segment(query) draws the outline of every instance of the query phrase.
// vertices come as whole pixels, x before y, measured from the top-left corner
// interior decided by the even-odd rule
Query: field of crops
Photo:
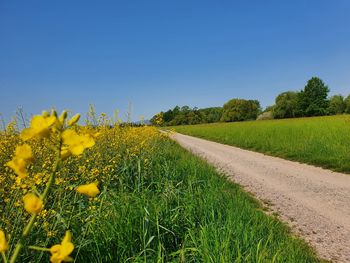
[[[286,227],[275,218],[267,216],[256,202],[236,185],[230,182],[203,161],[187,152],[153,127],[124,127],[113,125],[105,118],[96,126],[81,126],[77,125],[79,114],[68,120],[65,112],[58,117],[55,112],[45,113],[32,117],[30,127],[18,133],[13,122],[0,135],[0,250],[3,262],[61,262],[69,261],[84,262],[204,262],[246,262],[319,262],[312,250],[302,241],[292,236]]]
[[[350,115],[291,119],[241,122],[229,123],[220,123],[200,125],[184,126],[178,126],[172,127],[176,131],[185,134],[203,138],[214,141],[260,152],[275,156],[316,165],[342,172],[350,173]]]

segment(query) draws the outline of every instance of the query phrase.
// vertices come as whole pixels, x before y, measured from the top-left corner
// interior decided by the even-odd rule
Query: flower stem
[[[29,249],[41,251],[45,251],[46,252],[51,250],[47,248],[45,248],[34,246],[28,246]]]
[[[29,234],[33,226],[37,216],[37,214],[33,214],[30,219],[24,230],[20,239],[16,245],[15,249],[10,259],[9,263],[15,263],[18,256],[23,246],[24,241]],[[61,150],[62,142],[61,135],[59,141],[59,146],[57,150],[57,156],[55,162],[53,166],[53,169],[45,189],[43,193],[40,197],[43,202],[45,200],[54,181],[56,173],[58,169],[59,164],[61,160]]]
[[[1,252],[4,263],[7,263],[8,262],[6,257],[5,252]]]

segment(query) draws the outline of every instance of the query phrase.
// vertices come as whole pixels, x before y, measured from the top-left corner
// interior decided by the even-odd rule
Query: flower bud
[[[56,110],[54,109],[52,109],[51,112],[51,116],[53,116],[57,117],[58,115]]]
[[[67,110],[63,111],[59,117],[59,120],[62,125],[63,125],[65,120],[67,117],[67,111],[65,111]]]
[[[44,117],[48,117],[51,115],[46,111],[42,111],[42,116]]]
[[[69,126],[71,126],[75,124],[79,121],[80,117],[80,114],[78,114],[74,115],[70,120],[67,121],[69,122],[67,122]]]

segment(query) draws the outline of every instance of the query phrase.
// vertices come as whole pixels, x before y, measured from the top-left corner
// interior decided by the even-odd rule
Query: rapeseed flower
[[[5,234],[3,230],[0,230],[0,253],[7,251],[9,246],[8,247],[8,242],[7,242]]]
[[[81,135],[77,134],[74,130],[66,130],[62,133],[62,138],[64,146],[65,145],[62,149],[61,154],[62,158],[64,159],[71,155],[81,155],[85,149],[94,146],[95,142],[92,136],[91,136],[87,134]]]
[[[74,244],[71,241],[71,235],[70,231],[66,231],[65,236],[60,244],[55,245],[50,248],[50,251],[52,255],[49,260],[53,263],[60,263],[65,261],[68,262],[72,261],[74,260],[70,257],[68,256],[73,252],[74,248]]]
[[[31,120],[30,127],[23,130],[22,131],[20,135],[21,139],[25,140],[24,141],[28,140],[32,138],[39,138],[48,137],[50,133],[50,130],[51,126],[55,124],[57,120],[57,117],[53,115],[49,115],[45,114],[43,115],[39,115],[33,116]]]
[[[34,160],[33,155],[31,147],[27,144],[25,144],[17,146],[15,152],[15,156],[18,158],[24,159],[25,161],[30,162]]]
[[[27,172],[27,167],[29,163],[33,160],[33,156],[31,147],[27,144],[17,146],[15,151],[15,155],[12,160],[6,163],[6,165],[12,169],[19,177],[23,179],[23,178],[27,177],[28,173]]]
[[[91,184],[82,185],[78,187],[77,187],[76,191],[89,197],[94,197],[100,193],[100,192],[97,186],[97,183],[89,183]]]
[[[31,214],[38,214],[43,208],[43,203],[41,199],[34,194],[30,193],[27,193],[23,198],[24,203],[24,207],[27,212]]]
[[[12,160],[6,163],[6,165],[12,169],[15,173],[17,175],[22,179],[28,176],[27,170],[26,168],[28,164],[24,159],[17,158],[13,158]]]

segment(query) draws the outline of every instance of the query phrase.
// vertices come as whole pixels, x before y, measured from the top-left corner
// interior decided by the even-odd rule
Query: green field
[[[171,127],[177,132],[202,138],[222,143],[256,151],[288,159],[312,164],[337,171],[350,173],[350,115],[335,116],[274,120],[208,124],[202,125],[180,126]]]

